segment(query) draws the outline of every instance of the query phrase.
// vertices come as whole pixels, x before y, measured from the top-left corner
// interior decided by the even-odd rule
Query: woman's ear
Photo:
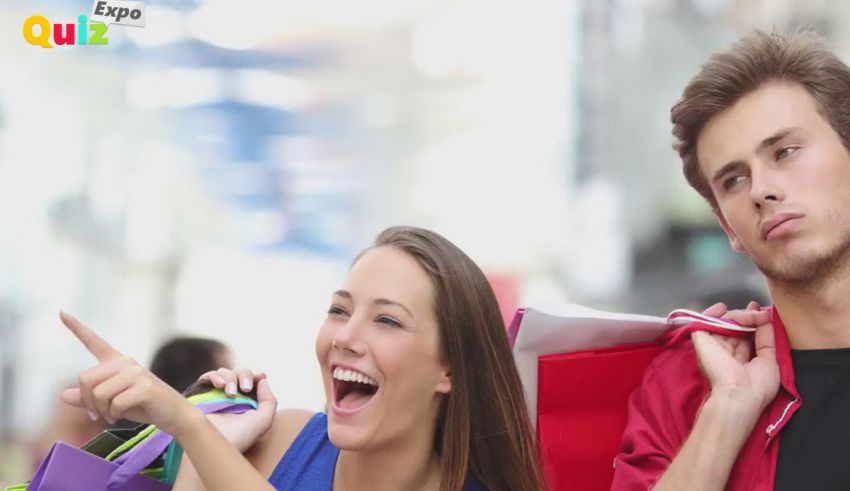
[[[451,370],[444,370],[439,379],[436,386],[435,391],[441,394],[448,394],[451,390],[452,383],[451,380]]]

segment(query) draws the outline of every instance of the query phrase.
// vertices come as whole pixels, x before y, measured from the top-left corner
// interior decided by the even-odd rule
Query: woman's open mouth
[[[334,410],[341,415],[350,415],[360,411],[372,400],[379,388],[376,381],[362,372],[337,366],[332,369],[333,386],[334,396]]]

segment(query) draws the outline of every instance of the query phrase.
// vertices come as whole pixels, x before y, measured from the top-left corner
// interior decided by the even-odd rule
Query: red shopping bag
[[[696,330],[703,330],[728,335],[749,335],[753,330],[684,310],[672,312],[667,318],[600,312],[575,305],[556,315],[548,314],[532,309],[519,309],[509,330],[516,362],[525,388],[530,414],[536,415],[536,425],[547,482],[552,490],[608,491],[613,477],[613,461],[619,450],[621,436],[626,424],[628,398],[641,382],[645,369],[665,346]]]

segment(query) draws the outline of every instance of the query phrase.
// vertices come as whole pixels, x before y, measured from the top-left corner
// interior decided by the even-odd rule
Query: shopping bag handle
[[[707,316],[687,309],[675,309],[667,316],[667,323],[675,327],[664,334],[661,339],[667,344],[671,344],[678,341],[684,336],[688,336],[695,331],[700,331],[732,337],[747,337],[756,331],[756,327],[748,327],[742,326],[730,320],[726,320]]]
[[[164,453],[174,439],[172,435],[162,432],[158,432],[138,447],[118,457],[113,461],[120,466],[112,474],[107,484],[107,489],[115,489],[122,486],[148,466]],[[207,401],[197,404],[197,408],[205,414],[222,413],[239,414],[256,408],[256,402],[248,399],[231,399],[224,398]]]
[[[711,317],[697,312],[686,309],[674,309],[667,317],[669,324],[676,326],[686,325],[694,322],[698,322],[705,325],[717,327],[725,330],[734,331],[745,333],[753,333],[757,329],[753,327],[744,327],[734,322],[734,321]]]

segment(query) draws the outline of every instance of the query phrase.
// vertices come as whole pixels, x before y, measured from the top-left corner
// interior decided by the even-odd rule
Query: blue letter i
[[[87,22],[87,17],[84,15],[80,15],[78,18],[79,25],[78,26],[78,45],[88,45]]]

